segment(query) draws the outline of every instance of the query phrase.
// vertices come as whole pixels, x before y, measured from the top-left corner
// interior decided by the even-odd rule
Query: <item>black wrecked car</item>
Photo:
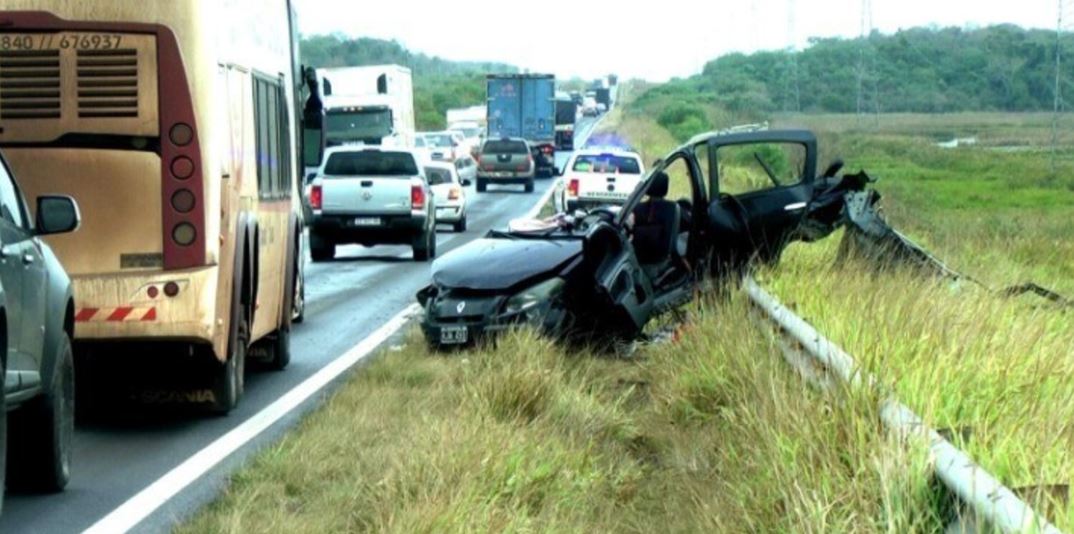
[[[432,283],[416,295],[426,311],[422,326],[429,343],[438,346],[466,345],[498,331],[520,324],[535,324],[553,335],[596,342],[637,337],[651,317],[687,302],[706,276],[726,277],[739,273],[753,261],[773,262],[790,241],[820,239],[844,223],[848,195],[863,190],[869,178],[862,174],[836,178],[842,163],[834,163],[822,175],[817,174],[817,140],[811,132],[802,130],[762,131],[739,133],[714,133],[699,135],[657,162],[622,208],[598,207],[578,216],[561,215],[530,227],[491,232],[443,257],[432,265]]]

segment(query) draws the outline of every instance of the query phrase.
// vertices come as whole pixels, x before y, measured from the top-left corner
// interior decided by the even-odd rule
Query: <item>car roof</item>
[[[432,160],[420,163],[423,168],[433,168],[438,169],[449,170],[453,172],[456,170],[454,165],[452,164],[441,161]]]

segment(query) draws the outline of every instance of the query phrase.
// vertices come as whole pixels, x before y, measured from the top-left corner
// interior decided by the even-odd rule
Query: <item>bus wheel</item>
[[[75,406],[75,373],[72,348],[68,336],[64,333],[55,357],[52,383],[49,389],[29,403],[11,414],[11,425],[19,439],[13,441],[9,450],[14,461],[9,463],[11,472],[8,481],[15,488],[52,492],[61,491],[69,482],[71,446],[74,432]]]
[[[267,362],[268,368],[274,371],[280,371],[284,369],[289,365],[291,358],[290,327],[280,327],[267,341],[266,348],[269,354]]]
[[[240,317],[234,340],[230,339],[228,345],[229,354],[226,362],[212,362],[215,366],[212,389],[214,399],[211,407],[211,411],[218,414],[226,414],[235,408],[238,404],[243,392],[244,386],[245,360],[248,349],[249,331],[248,320],[244,317]]]
[[[305,304],[305,290],[304,271],[301,267],[301,257],[296,257],[296,263],[295,270],[296,276],[294,285],[295,293],[292,303],[292,323],[300,323],[304,320]]]

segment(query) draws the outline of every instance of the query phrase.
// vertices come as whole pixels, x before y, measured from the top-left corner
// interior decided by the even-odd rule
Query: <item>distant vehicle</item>
[[[582,115],[585,117],[595,117],[600,115],[600,111],[598,107],[597,103],[595,99],[591,97],[585,97],[583,101],[582,110]]]
[[[459,134],[462,138],[461,143],[465,152],[474,157],[479,153],[480,147],[484,137],[485,128],[480,123],[463,121],[449,124],[448,131]]]
[[[613,87],[617,85],[618,85],[618,76],[614,74],[609,74],[607,77],[607,86],[609,87]]]
[[[78,235],[50,238],[50,244],[70,276],[77,296],[74,335],[80,363],[79,391],[90,400],[144,389],[154,377],[137,373],[104,376],[103,365],[133,353],[149,367],[168,358],[178,360],[190,381],[177,387],[205,393],[198,398],[216,412],[225,413],[237,406],[244,392],[246,353],[255,343],[274,369],[284,369],[290,360],[290,325],[301,316],[303,288],[300,123],[298,36],[290,3],[285,0],[230,0],[226,2],[117,2],[113,0],[3,0],[3,35],[51,35],[56,39],[36,42],[34,50],[4,49],[0,77],[4,106],[0,143],[30,202],[58,192],[76,199],[84,219]],[[13,108],[8,86],[38,77],[41,58],[52,65],[46,81],[35,81],[19,91],[26,100]]]
[[[0,154],[0,241],[2,248],[0,267],[0,346],[5,351],[3,361],[5,392],[0,397],[0,431],[6,438],[0,440],[0,458],[6,458],[6,480],[8,487],[52,491],[62,490],[69,481],[74,422],[74,363],[72,349],[75,321],[75,305],[71,280],[42,236],[73,232],[79,225],[79,211],[73,199],[65,196],[42,195],[37,198],[36,221],[32,221],[24,198],[4,158]],[[4,466],[0,463],[0,484],[5,480]]]
[[[554,176],[555,170],[555,76],[544,74],[513,74],[509,75],[488,75],[487,80],[488,110],[488,139],[519,138],[526,140],[531,148],[537,175]]]
[[[476,188],[478,192],[485,192],[488,185],[517,184],[523,185],[526,192],[532,192],[534,188],[534,179],[536,168],[531,147],[526,140],[519,138],[505,138],[486,141],[483,147],[477,174],[477,181]]]
[[[464,232],[467,227],[467,207],[465,191],[457,169],[454,163],[432,162],[425,165],[424,172],[429,185],[436,200],[436,224],[452,224],[454,232]]]
[[[435,202],[414,150],[343,146],[327,149],[324,164],[311,185],[310,202],[313,214],[309,237],[311,253],[313,261],[327,261],[335,256],[336,245],[355,243],[368,247],[380,244],[406,244],[412,246],[414,260],[423,262],[435,256]]]
[[[597,106],[597,110],[598,114],[602,114],[606,112],[607,112],[608,108],[604,103],[599,103],[598,101]]]
[[[449,129],[455,129],[457,126],[465,124],[475,124],[483,130],[487,124],[487,105],[476,105],[471,107],[448,109],[446,112],[446,122]]]
[[[599,88],[594,91],[594,98],[598,105],[603,105],[605,111],[611,108],[612,103],[611,98],[611,93],[610,89],[606,88]]]
[[[410,69],[397,65],[371,66],[318,69],[317,74],[322,83],[325,119],[324,140],[326,147],[354,144],[379,145],[403,148],[414,147],[415,123],[412,76]]]
[[[568,213],[572,213],[576,210],[601,205],[623,205],[641,181],[644,171],[644,166],[640,156],[634,152],[616,149],[583,149],[572,155],[565,166],[562,181],[562,196],[559,205]]]
[[[569,94],[570,99],[574,102],[580,107],[584,104],[584,96],[578,91],[571,91]]]
[[[462,143],[462,137],[454,132],[446,131],[439,132],[427,132],[419,134],[423,141],[430,160],[437,161],[441,161],[454,162],[456,158],[466,152],[465,148]]]
[[[578,114],[578,107],[576,103],[568,97],[556,99],[556,126],[555,124],[556,145],[556,149],[573,150],[574,146],[574,136],[575,124]]]
[[[475,159],[468,154],[464,154],[455,160],[455,166],[459,175],[460,181],[463,186],[469,186],[476,180],[478,165]]]

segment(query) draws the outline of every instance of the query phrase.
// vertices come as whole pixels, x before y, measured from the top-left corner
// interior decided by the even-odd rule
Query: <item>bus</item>
[[[186,358],[201,394],[197,398],[216,412],[229,413],[241,399],[248,351],[263,356],[271,368],[282,369],[290,360],[290,330],[303,308],[302,211],[299,196],[301,126],[296,119],[301,84],[295,15],[290,0],[5,0],[0,16],[0,144],[30,198],[57,192],[76,198],[84,221],[80,232],[48,239],[73,281],[76,303],[74,322],[80,391],[112,354],[134,352],[144,361],[174,353]]]

